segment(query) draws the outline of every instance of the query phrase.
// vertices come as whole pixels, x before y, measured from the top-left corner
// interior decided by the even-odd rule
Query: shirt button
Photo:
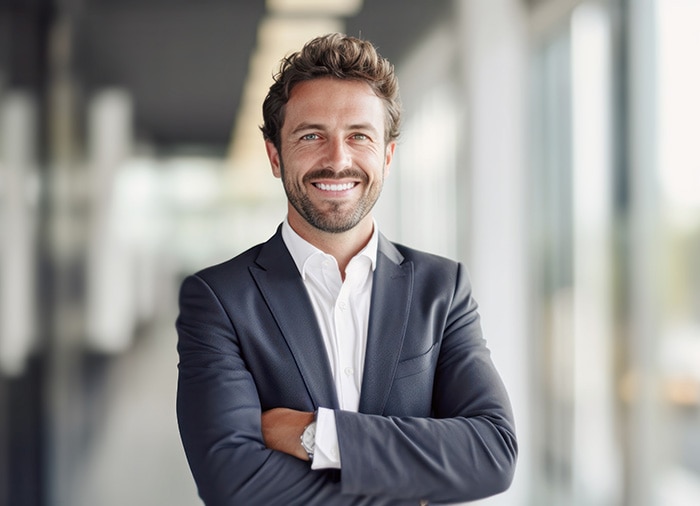
[[[342,301],[338,303],[338,305],[339,309],[343,311],[347,309],[347,303]]]
[[[346,367],[344,370],[345,375],[348,376],[352,376],[354,372],[353,368],[349,367]]]

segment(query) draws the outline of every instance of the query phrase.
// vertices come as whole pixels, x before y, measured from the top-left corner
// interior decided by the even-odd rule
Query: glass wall
[[[700,409],[698,301],[698,194],[700,171],[697,150],[690,147],[698,112],[697,67],[690,63],[699,37],[692,27],[700,18],[696,1],[584,2],[542,2],[532,10],[532,144],[531,187],[533,221],[531,259],[534,274],[533,343],[538,351],[533,360],[533,390],[536,401],[533,437],[537,449],[536,482],[533,504],[628,505],[690,505],[700,501],[700,478],[696,458]]]
[[[658,76],[655,104],[658,143],[652,176],[657,185],[659,220],[661,226],[659,258],[660,262],[659,305],[661,316],[659,329],[658,362],[660,381],[661,439],[660,462],[661,466],[660,503],[686,505],[700,501],[700,153],[697,141],[700,124],[700,68],[693,63],[700,40],[697,23],[700,18],[700,3],[690,0],[661,1],[653,2]]]

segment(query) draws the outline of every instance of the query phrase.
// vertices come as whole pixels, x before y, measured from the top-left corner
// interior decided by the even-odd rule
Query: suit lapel
[[[304,284],[279,231],[262,247],[255,266],[251,267],[251,272],[277,323],[292,354],[315,406],[338,409],[339,405],[330,366],[320,330]],[[393,245],[380,234],[369,321],[368,335],[359,411],[365,413],[381,414],[388,398],[406,332],[413,287],[413,266],[411,262],[402,263],[403,258]]]
[[[365,413],[382,414],[393,382],[394,375],[406,332],[413,286],[413,266],[410,262],[402,263],[403,257],[387,239],[380,235],[376,269],[374,276],[365,361],[359,411]]]
[[[263,246],[257,260],[258,266],[251,267],[251,272],[276,321],[293,356],[315,406],[319,406],[338,409],[338,401],[324,343],[312,306],[300,275],[283,241],[279,228],[277,233]]]

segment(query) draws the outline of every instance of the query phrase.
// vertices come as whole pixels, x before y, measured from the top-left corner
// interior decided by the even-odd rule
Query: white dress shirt
[[[294,231],[285,218],[282,228],[282,237],[301,275],[310,298],[323,337],[341,410],[358,411],[366,347],[373,274],[376,263],[378,236],[376,222],[370,240],[363,250],[353,257],[346,268],[344,281],[334,257],[325,253],[303,239]],[[318,408],[315,448],[312,469],[331,468],[341,468],[334,412],[326,408]]]

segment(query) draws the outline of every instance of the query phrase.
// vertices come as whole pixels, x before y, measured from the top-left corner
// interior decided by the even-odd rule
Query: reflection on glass
[[[700,503],[700,153],[698,146],[700,107],[700,68],[694,64],[700,40],[697,24],[700,19],[700,3],[690,0],[656,1],[658,42],[658,159],[656,163],[661,189],[661,218],[664,228],[662,255],[663,267],[663,316],[660,340],[660,364],[664,409],[666,451],[662,498],[667,504],[683,506]]]

